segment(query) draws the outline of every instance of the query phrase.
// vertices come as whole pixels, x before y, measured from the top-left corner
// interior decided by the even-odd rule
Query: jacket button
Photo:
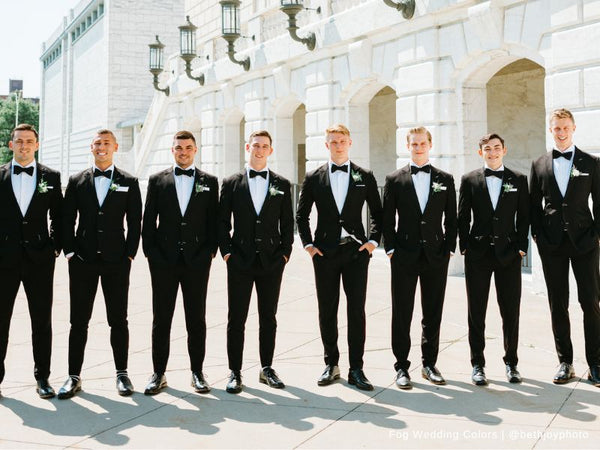
[[[256,224],[261,224],[261,220],[256,220]]]
[[[497,221],[500,219],[498,217],[494,217],[493,221],[494,220]]]
[[[182,222],[181,225],[181,226],[185,226],[188,224],[186,222]]]
[[[100,229],[99,228],[98,233],[102,233],[104,231]]]
[[[27,221],[23,221],[22,223],[23,225],[27,225],[29,223]]]
[[[564,207],[568,206],[568,204],[566,203],[562,203],[563,208]]]
[[[103,215],[103,213],[104,212],[100,211],[99,210],[98,215]]]
[[[421,225],[425,225],[426,223],[426,221],[421,221]]]

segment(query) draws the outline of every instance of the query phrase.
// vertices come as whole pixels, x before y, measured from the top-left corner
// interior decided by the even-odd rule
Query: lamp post
[[[192,74],[191,62],[197,57],[196,48],[196,33],[197,27],[191,23],[189,16],[186,16],[186,24],[179,26],[180,34],[180,56],[185,62],[185,72],[190,79],[198,81],[201,86],[203,86],[205,81],[205,77],[203,73],[198,77],[194,77]]]
[[[221,0],[220,3],[222,10],[222,37],[227,41],[228,45],[227,53],[230,60],[236,64],[242,65],[245,71],[248,71],[250,67],[250,58],[248,57],[242,60],[235,59],[235,53],[234,42],[241,36],[240,29],[240,14],[239,10],[240,0]]]
[[[296,23],[296,15],[305,8],[303,4],[303,0],[280,0],[280,10],[288,16],[288,31],[293,40],[300,42],[306,45],[309,51],[315,50],[316,42],[316,38],[315,34],[311,32],[307,37],[303,38],[299,37],[297,34],[298,27]],[[320,14],[320,6],[315,10]]]
[[[22,90],[16,90],[15,93],[15,101],[16,105],[15,112],[15,128],[18,126],[19,122],[19,105],[20,99],[22,96]]]
[[[163,71],[163,59],[164,45],[160,41],[158,35],[156,35],[156,42],[149,44],[149,70],[153,76],[153,83],[154,87],[157,91],[164,92],[168,96],[170,92],[170,88],[168,86],[163,89],[160,88],[158,82],[158,77]]]
[[[396,9],[401,12],[404,18],[408,20],[412,18],[414,14],[415,8],[415,0],[401,0],[397,3],[392,0],[383,0],[386,5]]]

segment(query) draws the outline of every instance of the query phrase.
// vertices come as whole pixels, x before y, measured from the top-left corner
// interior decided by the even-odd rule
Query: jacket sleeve
[[[595,165],[594,166],[591,191],[593,205],[594,227],[597,234],[600,238],[600,159],[593,157]]]
[[[231,234],[230,234],[232,227],[231,223],[232,207],[232,184],[230,180],[224,180],[221,187],[221,192],[219,201],[218,224],[218,243],[222,257],[231,253]]]
[[[467,248],[470,233],[472,216],[472,196],[471,189],[469,185],[467,177],[462,176],[459,192],[458,215],[458,223],[459,245],[460,252],[464,253]]]
[[[142,235],[142,241],[143,251],[146,257],[150,258],[156,250],[156,239],[157,227],[158,209],[157,188],[156,184],[157,182],[155,177],[151,177],[149,180],[146,199],[143,216]]]
[[[127,231],[126,240],[127,256],[133,258],[136,256],[139,245],[141,231],[142,205],[141,196],[138,179],[134,179],[130,186],[127,201],[126,222],[127,220]]]
[[[291,197],[291,187],[289,182],[285,183],[284,196],[279,221],[282,247],[285,255],[288,260],[292,251],[292,246],[294,238],[294,224],[293,209]]]
[[[369,215],[370,225],[368,239],[379,243],[381,241],[382,231],[383,212],[381,199],[375,178],[372,172],[368,172],[367,179],[367,202],[369,209]]]
[[[516,218],[516,227],[519,250],[527,253],[528,251],[529,240],[528,238],[530,221],[530,214],[529,195],[527,181],[527,177],[523,175],[521,178],[521,185],[519,191],[519,196],[517,213]]]
[[[218,179],[215,177],[211,177],[211,187],[207,218],[208,221],[207,226],[208,237],[210,248],[210,252],[213,257],[216,255],[218,248],[218,220],[219,210]]]
[[[446,251],[450,253],[455,251],[457,234],[457,216],[456,193],[453,176],[449,176],[448,193],[444,215],[444,225],[445,235]]]
[[[388,252],[394,250],[395,244],[396,214],[396,202],[394,186],[394,182],[391,176],[388,175],[385,181],[383,203],[383,236],[385,251]]]
[[[296,221],[298,228],[298,232],[300,236],[303,246],[314,243],[310,227],[310,214],[314,203],[314,199],[311,186],[310,187],[311,180],[311,176],[306,176],[303,182],[300,194],[296,215]]]
[[[63,215],[62,211],[63,205],[63,198],[61,188],[60,173],[56,172],[56,183],[53,190],[49,211],[50,220],[49,235],[53,243],[54,250],[56,255],[59,255],[63,247]]]
[[[532,237],[536,238],[540,229],[543,215],[542,202],[543,196],[539,179],[536,170],[535,163],[533,163],[531,168],[530,179],[530,187],[529,191],[530,201],[530,216]]]

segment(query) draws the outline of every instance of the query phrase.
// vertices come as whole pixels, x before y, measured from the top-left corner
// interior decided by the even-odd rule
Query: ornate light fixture
[[[414,14],[415,8],[415,0],[401,0],[397,3],[392,0],[383,0],[386,5],[396,9],[401,12],[404,18],[408,20],[412,18]]]
[[[296,15],[304,9],[310,9],[304,7],[303,0],[280,0],[281,5],[280,10],[288,16],[288,31],[293,40],[300,42],[306,45],[309,51],[314,50],[316,43],[316,38],[315,34],[311,32],[307,37],[303,38],[299,37],[297,34],[298,27],[296,23]],[[316,8],[317,13],[321,13],[321,7]]]
[[[179,26],[180,34],[180,56],[185,62],[185,72],[190,79],[198,81],[201,86],[203,86],[205,81],[204,73],[198,77],[194,77],[192,74],[191,62],[197,57],[196,50],[196,33],[197,27],[190,22],[189,16],[186,16],[186,24]]]
[[[240,0],[221,0],[220,4],[222,8],[222,37],[228,42],[228,47],[227,54],[232,62],[243,66],[244,70],[248,71],[250,67],[250,58],[248,57],[243,60],[239,60],[235,58],[235,53],[234,42],[241,36],[240,29],[240,12],[239,10]]]
[[[157,91],[164,92],[168,96],[170,92],[170,88],[168,86],[163,89],[160,88],[158,82],[158,77],[163,71],[163,50],[165,46],[159,40],[158,34],[156,35],[156,42],[149,45],[150,52],[149,53],[149,70],[153,76],[153,83],[154,87]]]

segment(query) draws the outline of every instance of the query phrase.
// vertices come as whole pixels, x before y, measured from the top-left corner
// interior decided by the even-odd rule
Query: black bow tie
[[[486,168],[484,172],[485,172],[485,177],[495,176],[496,177],[500,179],[504,178],[503,177],[504,170],[494,170],[487,168]]]
[[[556,159],[562,157],[568,160],[570,160],[572,156],[573,152],[571,151],[566,152],[562,152],[557,150],[553,150],[552,153],[553,159]]]
[[[348,173],[348,165],[343,165],[339,166],[335,164],[332,164],[331,167],[331,173],[334,173],[339,170],[340,171],[347,173]]]
[[[15,165],[14,167],[13,165],[13,171],[15,175],[18,175],[22,173],[23,172],[29,175],[29,176],[33,176],[34,168],[34,166],[26,167],[26,168],[19,166]]]
[[[110,179],[112,178],[112,170],[110,170],[102,171],[96,168],[94,171],[94,177],[99,177],[101,176]]]
[[[182,169],[178,167],[175,167],[175,175],[177,176],[181,175],[185,175],[190,177],[194,176],[194,170],[193,168],[187,169]]]
[[[252,169],[250,169],[249,174],[250,179],[254,178],[257,176],[259,176],[265,179],[266,181],[267,177],[267,171],[256,171]]]
[[[431,165],[430,164],[420,167],[410,165],[411,175],[415,175],[422,171],[422,172],[429,173],[431,172]]]

